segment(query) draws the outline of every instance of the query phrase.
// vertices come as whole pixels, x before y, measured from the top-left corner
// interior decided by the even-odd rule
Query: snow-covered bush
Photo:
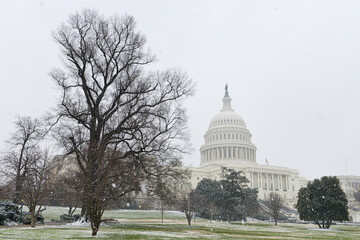
[[[2,210],[0,210],[0,225],[4,225],[5,223],[6,217],[6,213]]]
[[[78,221],[80,219],[80,215],[78,214],[71,215],[69,214],[62,214],[60,217],[60,221],[63,222],[67,222],[69,223]]]
[[[19,221],[20,213],[19,207],[12,202],[12,201],[7,200],[3,200],[1,201],[0,202],[0,225],[5,225],[7,221],[8,222],[17,222]]]
[[[10,224],[11,225],[20,221],[20,207],[12,202],[13,201],[5,200],[1,200],[0,203],[0,225],[6,225]],[[31,217],[29,212],[23,212],[22,217],[22,223],[25,224],[30,224],[31,222]],[[38,224],[43,224],[44,222],[44,218],[40,213],[36,220],[37,225]]]
[[[31,214],[28,212],[23,212],[22,219],[22,223],[27,225],[31,224]],[[44,224],[44,217],[40,214],[39,214],[35,221],[37,225],[38,224]]]

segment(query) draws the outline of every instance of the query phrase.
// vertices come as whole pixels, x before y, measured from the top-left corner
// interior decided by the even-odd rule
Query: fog
[[[53,107],[59,94],[48,74],[52,68],[62,66],[58,48],[51,35],[69,15],[86,7],[95,9],[106,16],[128,14],[136,18],[138,29],[147,37],[147,46],[159,59],[150,69],[182,68],[196,84],[196,94],[186,102],[189,125],[194,150],[192,154],[184,157],[184,164],[194,166],[200,165],[199,149],[204,142],[203,137],[213,116],[221,109],[225,83],[228,84],[234,110],[242,116],[253,136],[252,141],[257,147],[257,162],[265,165],[265,153],[270,165],[289,167],[299,170],[301,176],[311,179],[327,175],[360,175],[360,113],[358,107],[360,100],[360,1],[185,1],[2,1],[0,13],[0,28],[2,32],[0,40],[0,112],[0,149],[4,149],[6,140],[13,129],[13,123],[16,115],[29,115],[37,117]]]

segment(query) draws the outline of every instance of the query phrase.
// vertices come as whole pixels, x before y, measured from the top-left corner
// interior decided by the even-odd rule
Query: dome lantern
[[[225,88],[225,95],[223,99],[222,98],[223,103],[223,107],[221,111],[234,111],[231,106],[231,100],[232,100],[229,95],[228,90],[228,86],[226,83]]]
[[[218,164],[230,161],[256,163],[256,146],[251,141],[252,136],[250,132],[247,128],[244,121],[241,116],[236,113],[231,106],[231,100],[228,90],[228,86],[226,83],[225,88],[225,94],[222,100],[223,102],[223,106],[219,113],[211,120],[208,131],[205,134],[205,143],[201,148],[201,165]]]

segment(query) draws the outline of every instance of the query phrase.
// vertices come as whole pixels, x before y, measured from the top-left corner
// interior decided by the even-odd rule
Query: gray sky
[[[228,84],[233,107],[244,119],[253,136],[253,142],[257,147],[257,163],[265,164],[265,151],[270,164],[298,169],[301,175],[310,179],[328,175],[360,175],[360,23],[360,1],[267,1],[184,1],[35,1],[10,1],[0,0],[0,90],[0,149],[4,147],[4,141],[13,129],[13,122],[16,115],[39,116],[54,105],[58,93],[48,74],[52,67],[61,67],[58,47],[53,40],[51,34],[60,24],[68,19],[69,14],[86,7],[95,9],[107,16],[126,13],[134,16],[139,30],[147,36],[147,45],[159,60],[153,67],[160,69],[180,66],[197,84],[197,94],[186,102],[194,152],[183,161],[188,165],[198,166],[200,162],[199,148],[203,143],[203,137],[213,116],[217,114],[222,105],[221,99],[224,94],[224,84]]]

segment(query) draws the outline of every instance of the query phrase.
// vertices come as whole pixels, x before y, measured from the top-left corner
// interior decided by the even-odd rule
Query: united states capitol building
[[[219,113],[210,121],[209,127],[204,136],[205,142],[200,149],[201,155],[201,162],[199,167],[193,167],[189,169],[192,171],[190,182],[194,189],[203,178],[208,178],[216,180],[220,180],[221,167],[225,167],[243,171],[249,182],[247,186],[258,189],[258,198],[264,200],[268,198],[271,192],[279,193],[289,207],[294,207],[297,201],[297,195],[300,188],[306,186],[309,181],[303,177],[300,177],[298,170],[286,167],[258,164],[256,160],[256,147],[252,140],[252,134],[246,126],[245,122],[242,117],[235,112],[231,105],[231,99],[226,85],[223,100],[223,106]],[[360,205],[354,200],[354,192],[358,190],[360,186],[360,176],[338,176],[343,189],[347,196],[349,201],[349,211],[353,222],[360,222]]]
[[[296,205],[298,190],[307,184],[307,180],[299,175],[299,170],[284,167],[258,164],[256,160],[256,147],[252,142],[252,136],[242,117],[235,112],[231,105],[231,99],[226,85],[225,96],[222,98],[223,106],[219,113],[211,120],[209,127],[204,137],[205,141],[200,150],[201,154],[201,163],[199,167],[194,167],[190,169],[192,171],[191,182],[193,188],[204,178],[219,180],[222,166],[233,169],[243,171],[249,182],[249,187],[258,188],[258,197],[261,199],[266,199],[272,191],[279,194],[290,207]]]

